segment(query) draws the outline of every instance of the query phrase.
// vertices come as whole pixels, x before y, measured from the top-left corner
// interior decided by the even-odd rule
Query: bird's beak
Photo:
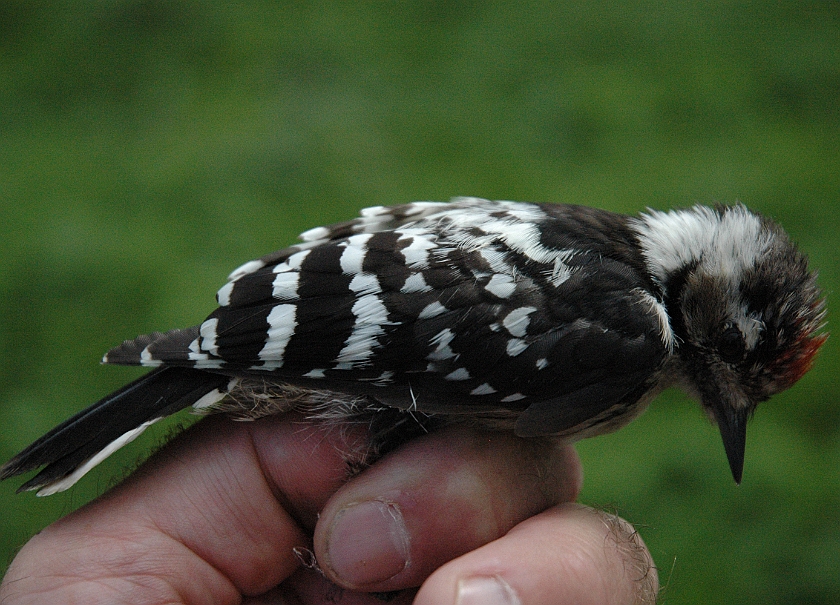
[[[746,437],[746,427],[751,407],[734,407],[726,401],[720,401],[712,407],[721,435],[732,474],[736,484],[740,484],[744,465]]]

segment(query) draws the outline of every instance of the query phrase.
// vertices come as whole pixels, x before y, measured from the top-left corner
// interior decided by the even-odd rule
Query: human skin
[[[650,555],[629,523],[574,503],[582,482],[582,469],[574,449],[544,441],[526,441],[507,434],[452,427],[412,440],[367,468],[362,467],[368,440],[365,426],[326,427],[290,415],[238,423],[219,417],[205,419],[172,441],[118,487],[38,533],[18,553],[0,587],[0,601],[5,605],[28,605],[36,603],[141,604],[329,603],[352,604],[410,603],[423,604],[652,604],[657,590],[657,576]]]

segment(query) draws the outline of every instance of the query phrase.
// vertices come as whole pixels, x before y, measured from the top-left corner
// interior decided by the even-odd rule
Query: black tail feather
[[[190,328],[172,330],[165,333],[157,332],[139,336],[134,339],[125,341],[120,345],[107,352],[103,359],[103,363],[123,365],[150,365],[144,361],[144,354],[158,362],[163,362],[169,365],[178,365],[184,367],[191,367],[195,366],[195,361],[190,359],[190,345],[192,341],[199,337],[199,326],[194,326]]]
[[[62,423],[26,448],[0,468],[0,480],[25,473],[44,466],[40,473],[20,487],[18,491],[45,488],[60,482],[117,440],[146,423],[169,415],[191,405],[215,389],[222,393],[226,392],[231,378],[190,368],[169,367],[157,369],[128,384]]]

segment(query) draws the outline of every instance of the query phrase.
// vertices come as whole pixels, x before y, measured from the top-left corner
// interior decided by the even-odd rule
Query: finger
[[[546,440],[524,440],[509,434],[449,428],[410,442],[364,472],[339,490],[323,510],[315,532],[314,543],[317,559],[329,579],[347,588],[372,591],[388,591],[419,585],[440,565],[503,535],[516,524],[558,502],[575,500],[581,484],[580,463],[574,450]]]
[[[290,575],[301,564],[294,549],[309,546],[311,541],[302,526],[347,478],[345,457],[366,442],[365,431],[350,427],[342,431],[332,431],[316,425],[268,418],[252,423],[232,423],[222,418],[208,418],[176,438],[124,483],[96,501],[50,526],[25,546],[9,570],[4,584],[24,595],[28,586],[38,593],[62,597],[42,601],[65,602],[69,590],[76,596],[102,594],[102,586],[110,587],[108,602],[118,603],[122,594],[148,602],[239,603],[242,594],[261,594]]]
[[[503,537],[444,565],[425,582],[415,600],[415,605],[513,605],[521,603],[563,605],[654,605],[658,589],[658,576],[651,557],[640,538],[631,525],[615,516],[575,504],[561,504],[518,525]]]

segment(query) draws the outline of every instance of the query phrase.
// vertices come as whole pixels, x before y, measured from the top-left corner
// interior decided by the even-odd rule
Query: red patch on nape
[[[780,357],[774,365],[778,368],[783,381],[790,387],[811,369],[817,352],[827,339],[829,334],[820,334],[818,335],[804,335],[795,341],[786,354]]]

